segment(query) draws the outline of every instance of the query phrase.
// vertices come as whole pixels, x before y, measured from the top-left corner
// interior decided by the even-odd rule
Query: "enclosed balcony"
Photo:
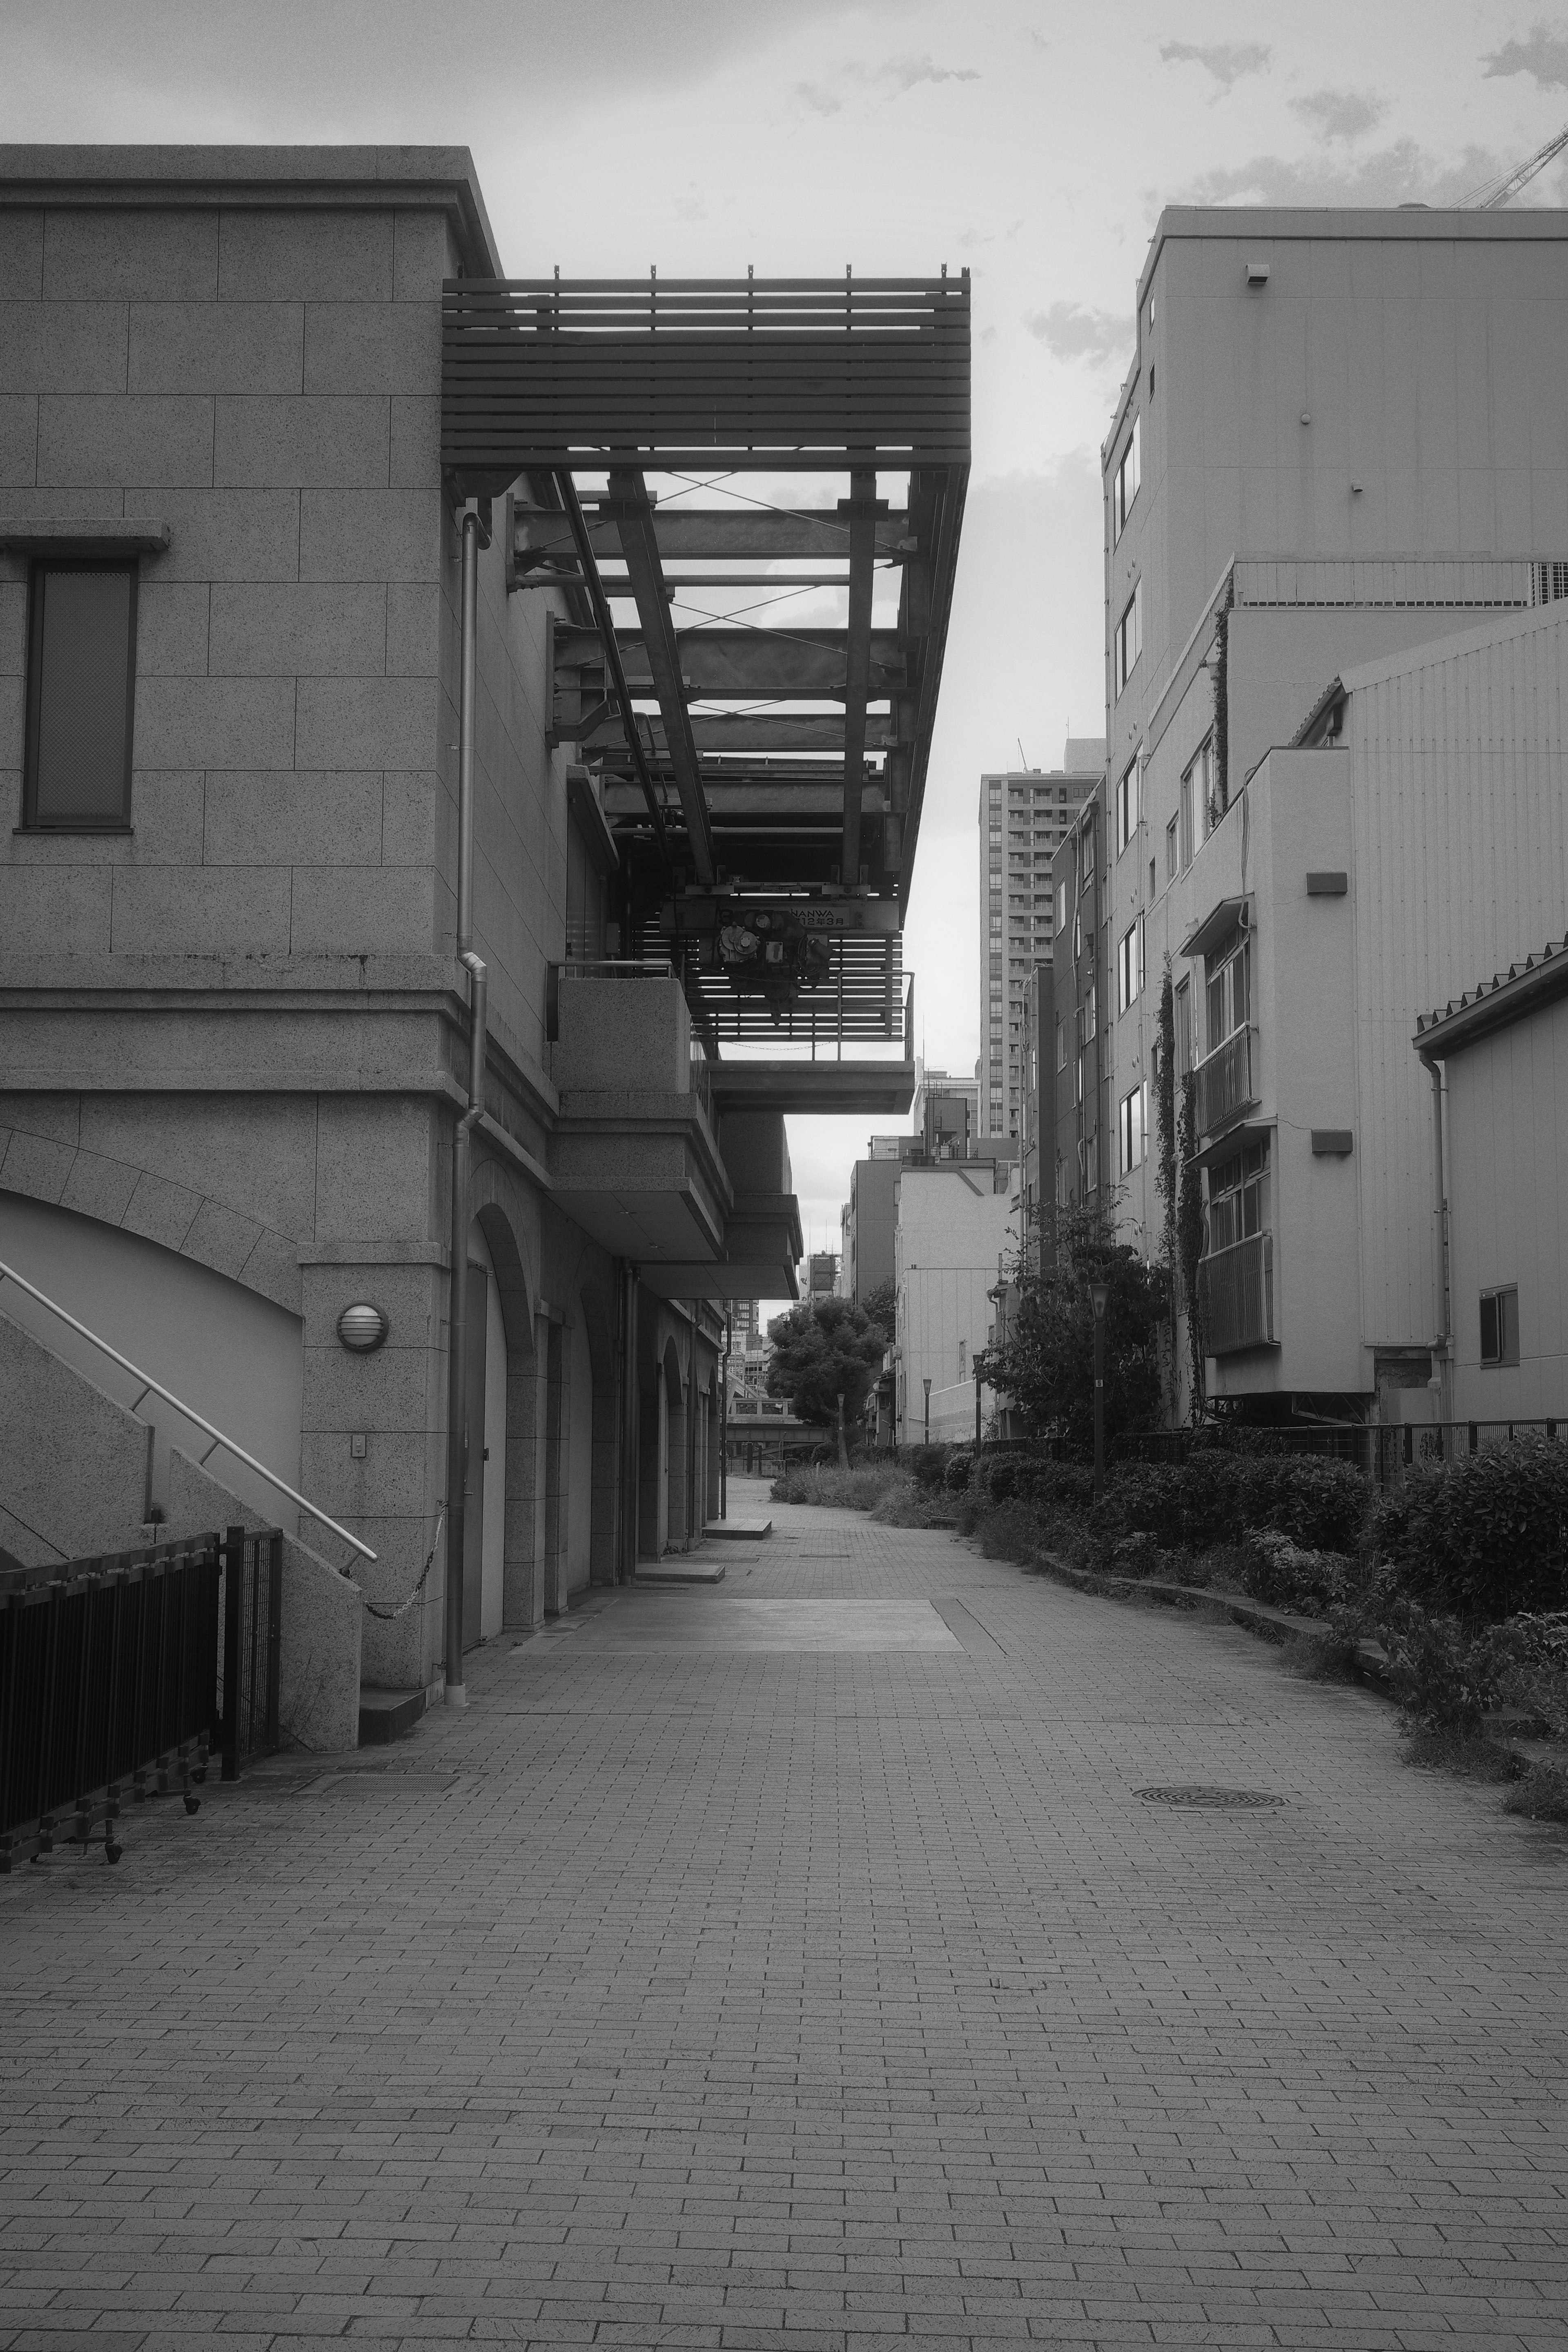
[[[1210,1138],[1225,1133],[1258,1103],[1258,1093],[1255,1028],[1248,1024],[1237,1030],[1198,1065],[1195,1069],[1196,1124],[1199,1136]]]
[[[1201,1259],[1198,1267],[1199,1297],[1205,1354],[1216,1357],[1255,1347],[1276,1344],[1271,1232],[1261,1232]]]
[[[560,1097],[559,1120],[551,1139],[551,1170],[557,1203],[607,1249],[637,1264],[647,1287],[668,1297],[794,1297],[803,1245],[780,1109],[731,1109],[716,1099],[720,1070],[693,1038],[686,992],[668,963],[555,966],[550,974],[548,1020],[552,1072]]]

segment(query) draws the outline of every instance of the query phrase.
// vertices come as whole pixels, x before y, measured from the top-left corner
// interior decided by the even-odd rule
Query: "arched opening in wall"
[[[687,1401],[677,1347],[673,1338],[668,1339],[660,1365],[659,1395],[659,1554],[684,1545],[687,1536]]]
[[[465,1493],[464,1591],[464,1648],[491,1638],[501,1630],[503,1609],[506,1491],[505,1465],[509,1355],[496,1264],[479,1220],[470,1224],[466,1328],[468,1344],[468,1471]]]
[[[618,1488],[621,1463],[615,1330],[612,1314],[591,1284],[584,1284],[577,1295],[574,1309],[576,1327],[571,1360],[572,1492],[568,1497],[571,1590],[575,1593],[581,1581],[613,1585],[617,1580]],[[580,1485],[585,1447],[588,1486]]]
[[[568,1597],[589,1585],[592,1574],[594,1507],[595,1504],[594,1454],[595,1391],[593,1360],[581,1298],[568,1331],[567,1457],[566,1476],[566,1585]]]

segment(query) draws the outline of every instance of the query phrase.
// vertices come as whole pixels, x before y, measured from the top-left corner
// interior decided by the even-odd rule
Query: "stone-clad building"
[[[749,1083],[637,891],[651,852],[645,797],[668,804],[680,901],[678,748],[646,795],[587,746],[589,694],[563,696],[562,642],[577,628],[575,684],[595,644],[588,573],[536,554],[540,515],[568,520],[552,478],[516,470],[509,496],[479,499],[443,465],[443,285],[504,275],[469,157],[464,150],[0,150],[0,783],[11,813],[0,834],[0,1259],[358,1536],[377,1556],[354,1569],[368,1600],[401,1602],[431,1549],[445,1491],[453,1121],[469,1100],[470,1003],[458,947],[463,501],[479,516],[473,726],[472,940],[488,971],[488,1036],[471,1177],[466,1640],[558,1610],[576,1589],[689,1540],[717,1505],[723,1298],[792,1293],[801,1244],[783,1128],[786,1108],[907,1107],[903,1064],[858,1096],[852,1062],[813,1091]],[[443,1656],[439,1567],[405,1616],[363,1623],[367,1683],[431,1685]],[[0,1308],[129,1407],[135,1392],[96,1350],[9,1286]],[[170,1445],[196,1449],[190,1424],[143,1399],[142,1419],[160,1412],[144,1505],[166,1502]],[[272,1517],[277,1495],[221,1447],[207,1467]],[[0,1542],[22,1557],[50,1557],[50,1534],[0,1510]],[[384,1344],[352,1349],[339,1321],[355,1303],[380,1310]],[[723,838],[710,888],[747,885]],[[802,888],[774,860],[766,887]],[[345,1558],[306,1517],[300,1535]]]

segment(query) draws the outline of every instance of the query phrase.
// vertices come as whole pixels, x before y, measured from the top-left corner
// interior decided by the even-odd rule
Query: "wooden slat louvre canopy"
[[[960,279],[828,281],[451,281],[443,295],[443,463],[455,473],[514,476],[518,471],[605,462],[679,465],[767,460],[770,469],[818,470],[826,464],[966,465],[969,457],[969,281]]]

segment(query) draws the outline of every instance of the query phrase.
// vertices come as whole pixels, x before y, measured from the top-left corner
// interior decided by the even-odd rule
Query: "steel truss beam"
[[[870,894],[896,925],[906,908],[942,665],[969,459],[968,276],[952,279],[788,281],[450,281],[444,291],[442,455],[448,483],[466,497],[508,492],[508,586],[550,592],[553,701],[549,737],[586,766],[622,862],[623,904],[635,935],[666,912],[689,984],[717,1021],[736,975],[683,945],[687,893],[765,893],[820,908],[842,894]],[[839,1034],[889,1035],[899,967],[836,945],[830,994]],[[755,591],[757,609],[687,626],[679,604],[703,589]],[[773,476],[837,477],[844,496],[795,503]],[[826,1005],[819,956],[802,964],[807,1029],[821,1035]],[[832,625],[794,624],[787,591],[807,587]],[[879,575],[898,599],[894,625],[874,625]],[[774,1001],[745,1021],[777,1017]]]

